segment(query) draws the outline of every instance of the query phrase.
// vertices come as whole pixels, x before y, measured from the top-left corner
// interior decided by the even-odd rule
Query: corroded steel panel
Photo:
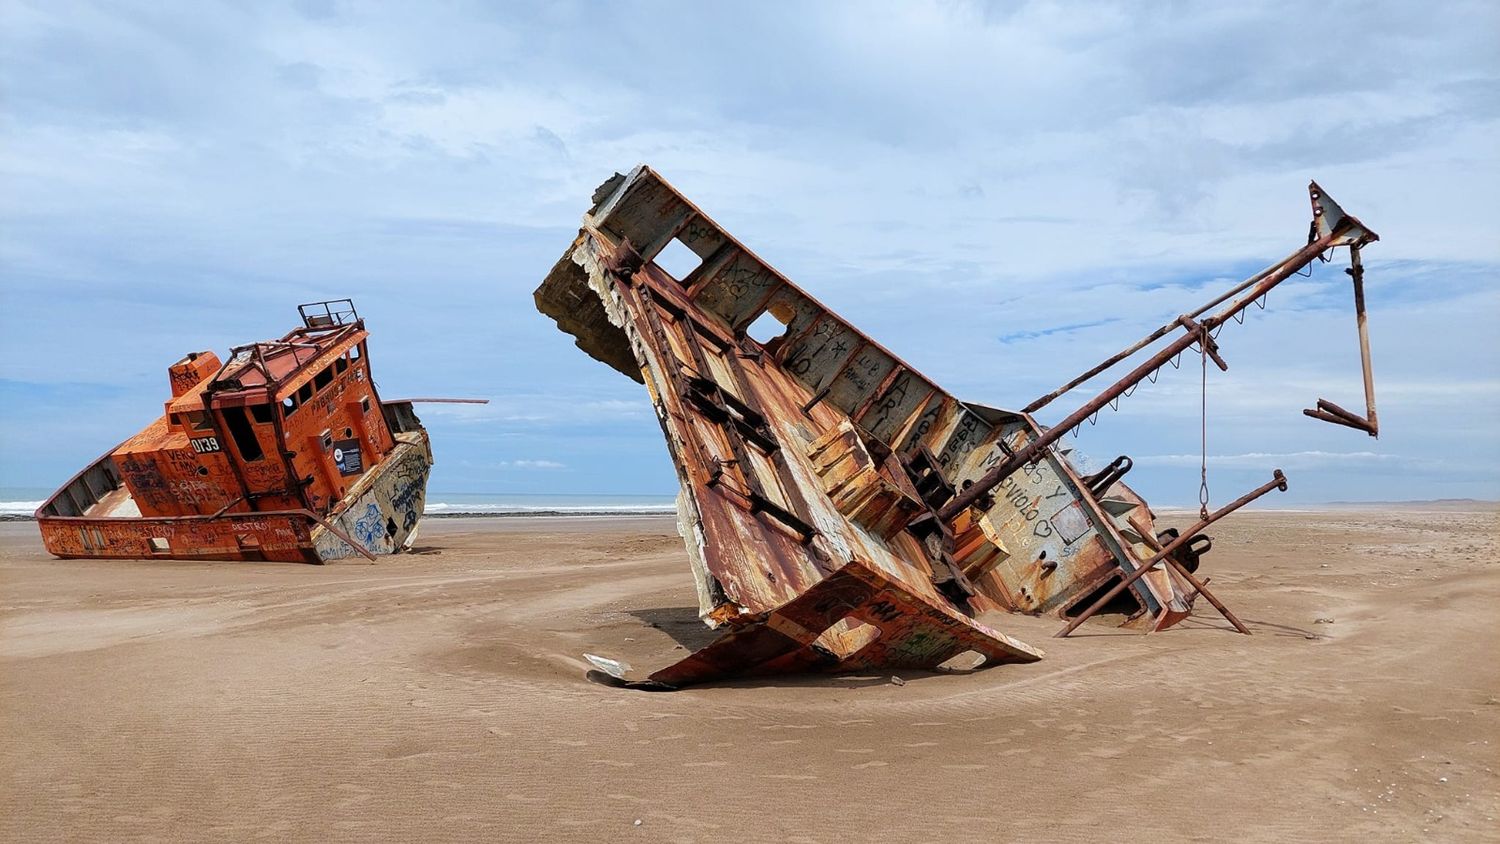
[[[391,554],[409,546],[414,539],[425,503],[426,486],[432,463],[427,434],[420,432],[397,434],[397,446],[386,459],[353,488],[328,520],[365,551],[377,554]],[[312,530],[312,538],[319,558],[324,561],[362,555],[342,537],[319,525]]]
[[[273,512],[205,517],[116,518],[63,517],[40,520],[40,528],[49,553],[62,558],[146,559],[154,558],[214,560],[278,560],[292,562],[319,562],[310,539],[310,522],[304,515]]]

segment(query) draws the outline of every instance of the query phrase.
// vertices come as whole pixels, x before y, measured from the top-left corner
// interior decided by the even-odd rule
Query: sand
[[[1006,615],[1002,629],[1048,651],[1045,661],[963,674],[782,678],[657,694],[588,683],[583,651],[621,658],[648,672],[709,637],[696,618],[687,561],[670,518],[427,520],[415,555],[322,567],[284,564],[61,561],[46,557],[33,524],[0,523],[0,714],[4,730],[0,832],[6,840],[499,840],[782,841],[1466,841],[1495,840],[1500,826],[1500,524],[1495,510],[1248,512],[1221,523],[1204,571],[1256,634],[1239,637],[1213,614],[1149,637],[1089,624],[1074,639],[1052,640],[1057,620]]]

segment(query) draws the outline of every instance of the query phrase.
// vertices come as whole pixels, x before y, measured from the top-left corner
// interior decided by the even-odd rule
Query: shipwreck
[[[234,347],[225,363],[211,351],[192,352],[167,368],[171,394],[160,417],[84,469],[53,494],[35,513],[47,551],[59,557],[257,560],[317,563],[359,555],[372,559],[404,549],[413,541],[423,509],[432,456],[426,432],[408,400],[382,402],[371,372],[366,329],[350,299],[299,305],[302,324],[277,340]]]
[[[1053,615],[1068,622],[1059,636],[1107,606],[1130,628],[1159,631],[1189,617],[1198,596],[1210,601],[1240,632],[1250,632],[1195,574],[1212,541],[1201,530],[1249,501],[1288,484],[1278,469],[1264,486],[1211,513],[1205,495],[1198,523],[1186,531],[1159,530],[1152,509],[1122,481],[1132,462],[1124,455],[1097,472],[1082,473],[1058,440],[1187,353],[1225,368],[1215,336],[1296,271],[1344,246],[1350,254],[1367,401],[1364,417],[1321,399],[1307,415],[1377,434],[1359,250],[1378,237],[1313,185],[1309,187],[1313,216],[1306,244],[1212,302],[1175,320],[1020,412],[960,400],[814,299],[742,245],[649,167],[641,166],[600,186],[577,237],[534,294],[537,305],[588,354],[645,385],[680,479],[678,514],[705,623],[723,633],[707,646],[635,683],[662,689],[739,676],[792,672],[933,668],[969,651],[978,655],[977,666],[1038,660],[1042,652],[975,619],[991,610]],[[1165,345],[1125,376],[1049,428],[1029,415],[1093,376],[1171,335]],[[625,682],[625,666],[591,654],[594,665]],[[657,259],[670,247],[688,259],[671,273]]]

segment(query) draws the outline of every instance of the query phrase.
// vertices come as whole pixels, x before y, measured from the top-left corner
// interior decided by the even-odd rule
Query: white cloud
[[[557,461],[542,459],[519,459],[508,461],[502,461],[496,465],[500,468],[509,468],[527,470],[557,470],[566,468],[565,464]]]
[[[875,14],[852,0],[791,11],[778,4],[688,4],[671,10],[516,4],[409,7],[348,2],[311,17],[290,6],[10,3],[1,37],[6,143],[0,147],[1,377],[38,383],[86,380],[118,385],[145,414],[161,400],[163,365],[185,351],[277,334],[290,303],[352,294],[367,317],[383,395],[492,395],[492,405],[420,407],[438,450],[481,452],[502,436],[569,462],[579,485],[671,478],[650,406],[639,387],[587,358],[531,307],[530,292],[565,247],[594,187],[612,172],[647,160],[748,245],[860,327],[965,398],[1016,407],[1301,244],[1312,177],[1384,237],[1366,252],[1383,461],[1321,458],[1331,478],[1343,467],[1383,468],[1388,497],[1443,497],[1441,470],[1414,490],[1407,469],[1500,461],[1497,313],[1500,57],[1492,48],[1500,7],[1483,1],[1444,9],[1352,3],[1073,7],[1049,2],[896,4]],[[1349,453],[1352,434],[1299,416],[1319,396],[1362,407],[1346,277],[1329,266],[1277,289],[1270,308],[1220,338],[1232,370],[1210,378],[1210,447],[1222,455]],[[1147,386],[1080,439],[1090,452],[1178,455],[1197,441],[1198,379],[1188,370]],[[121,436],[111,415],[22,397],[0,409],[0,481],[36,455],[37,434],[67,423],[94,427],[58,465],[78,465]],[[36,356],[58,342],[120,353]],[[1177,483],[1169,463],[1138,482]],[[70,303],[65,326],[54,319],[58,300]]]
[[[1351,463],[1363,464],[1396,461],[1403,461],[1399,456],[1366,451],[1350,452],[1303,451],[1286,453],[1249,452],[1240,454],[1211,454],[1206,457],[1209,467],[1252,468],[1278,468],[1320,466],[1332,464]],[[1141,466],[1200,466],[1201,454],[1158,454],[1134,457],[1135,464]]]

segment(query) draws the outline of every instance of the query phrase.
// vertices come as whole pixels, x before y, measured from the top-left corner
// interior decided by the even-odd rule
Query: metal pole
[[[1091,617],[1110,601],[1142,577],[1150,569],[1208,526],[1274,489],[1287,490],[1286,478],[1280,469],[1275,469],[1272,480],[1203,519],[1180,535],[1133,571],[1065,626],[1055,637],[1060,638],[1067,636]],[[1239,631],[1248,635],[1249,631],[1215,599],[1209,600],[1227,616]],[[1190,582],[1203,593],[1202,584],[1190,577]]]
[[[1313,260],[1343,235],[1343,229],[1339,226],[1291,255],[1243,296],[1218,313],[1203,320],[1198,333],[1185,333],[1123,378],[1092,399],[1061,422],[1047,430],[986,473],[952,499],[937,512],[940,519],[947,521],[985,495],[1004,479],[1025,465],[1034,461],[1043,451],[1135,384],[1144,379],[1178,354],[1202,338],[1207,338],[1210,331],[1229,319]]]
[[[1206,582],[1199,581],[1194,574],[1174,558],[1169,556],[1164,561],[1173,568],[1216,608],[1239,632],[1245,635],[1251,635],[1251,631],[1220,601],[1207,589]]]
[[[1022,409],[1026,413],[1034,413],[1057,398],[1125,359],[1179,327],[1182,323],[1180,317],[1164,325],[1134,344],[1092,368],[1051,393],[1037,399]],[[1279,264],[1267,268],[1250,277],[1223,294],[1186,315],[1192,319],[1198,316],[1258,282],[1275,270]]]
[[[312,511],[307,509],[289,511],[289,512],[302,515],[322,526],[329,532],[345,542],[353,549],[372,562],[379,562],[375,555],[357,542],[345,532],[324,518]]]
[[[1363,279],[1360,245],[1352,245],[1350,251],[1351,268],[1347,269],[1353,280],[1355,307],[1360,347],[1364,386],[1367,405],[1367,416],[1368,430],[1371,436],[1378,436],[1378,425],[1367,321],[1364,298]]]

